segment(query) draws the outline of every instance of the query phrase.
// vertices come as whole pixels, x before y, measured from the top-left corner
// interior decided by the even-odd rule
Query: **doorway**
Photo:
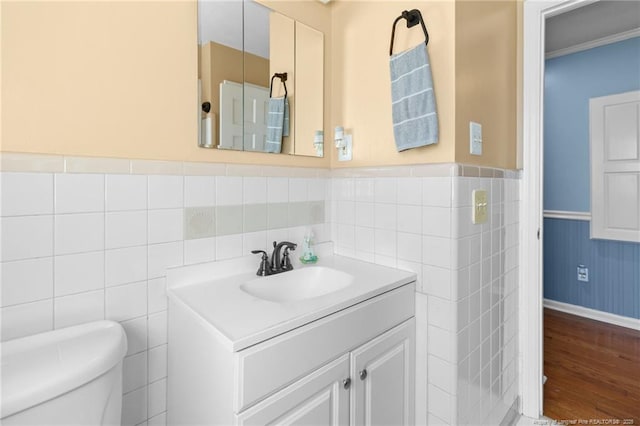
[[[619,2],[571,1],[558,1],[552,2],[526,1],[525,5],[524,50],[524,156],[522,221],[523,225],[521,263],[522,302],[521,321],[521,351],[523,363],[520,377],[523,414],[536,418],[543,414],[544,336],[543,315],[548,315],[543,309],[543,300],[549,289],[544,289],[543,263],[547,261],[543,247],[547,248],[546,232],[549,218],[543,211],[559,216],[563,214],[576,217],[554,217],[554,221],[584,220],[580,213],[589,213],[589,198],[587,193],[585,208],[549,208],[546,200],[554,198],[545,192],[544,170],[550,154],[559,155],[552,150],[547,150],[543,143],[548,127],[542,128],[553,121],[545,122],[545,110],[548,106],[544,91],[545,73],[548,60],[545,56],[554,36],[552,27],[553,21],[563,21],[561,27],[569,38],[574,37],[573,44],[586,44],[578,47],[584,52],[597,46],[575,40],[589,28],[601,30],[608,25],[602,24],[612,20],[625,21],[609,12],[592,23],[586,22],[588,12],[595,13],[605,5]],[[572,55],[571,47],[554,47],[557,57]],[[571,274],[571,286],[576,279],[576,264],[569,268],[564,267],[564,274]],[[569,153],[569,160],[578,160],[579,153],[573,148]],[[562,171],[566,178],[569,167],[565,165]],[[558,197],[563,201],[570,201],[565,194]],[[611,418],[611,415],[601,415],[598,419]],[[594,346],[592,342],[585,344],[587,348]],[[567,185],[573,189],[577,188],[574,183]],[[626,2],[626,6],[634,6],[633,2]],[[585,151],[588,162],[588,146]],[[601,34],[596,40],[606,37]],[[571,414],[564,419],[571,420]]]

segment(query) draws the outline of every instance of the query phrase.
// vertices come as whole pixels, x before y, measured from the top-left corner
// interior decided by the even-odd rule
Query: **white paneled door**
[[[591,238],[640,242],[640,90],[625,93],[590,99],[591,175],[591,208],[592,212],[591,229]]]

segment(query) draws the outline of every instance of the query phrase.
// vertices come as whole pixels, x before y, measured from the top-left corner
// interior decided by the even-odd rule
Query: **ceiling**
[[[548,53],[624,32],[640,28],[640,1],[634,0],[602,0],[550,18],[546,22],[546,40],[545,51]]]
[[[198,43],[202,44],[211,41],[240,50],[244,50],[248,52],[269,59],[269,9],[251,0],[198,0]],[[243,5],[244,7],[244,41],[243,36]]]

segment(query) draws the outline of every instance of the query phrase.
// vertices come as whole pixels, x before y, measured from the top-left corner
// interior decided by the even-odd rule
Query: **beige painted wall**
[[[3,2],[2,25],[2,151],[167,159],[188,157],[184,142],[196,139],[196,72],[192,65],[196,61],[195,2]]]
[[[197,147],[197,21],[196,1],[157,2],[62,2],[22,1],[18,2],[2,2],[1,53],[2,57],[1,134],[0,150],[4,152],[44,153],[67,155],[263,164],[317,167],[328,167],[329,159],[322,159],[269,154],[206,150]],[[326,16],[313,16],[329,28]]]
[[[468,121],[471,117],[484,123],[485,154],[478,164],[505,167],[515,166],[516,136],[516,8],[511,6],[512,0],[494,3],[426,0],[416,1],[338,1],[326,6],[316,1],[261,1],[278,11],[325,33],[325,159],[202,149],[197,148],[197,34],[196,3],[188,0],[180,2],[2,2],[1,53],[2,57],[1,130],[0,150],[7,152],[52,153],[56,154],[321,167],[350,167],[461,161],[472,162],[464,153],[468,150]],[[392,135],[388,61],[388,46],[392,22],[403,9],[421,8],[431,35],[429,46],[440,122],[440,142],[434,146],[396,153]],[[331,142],[334,126],[343,125],[354,138],[354,161],[338,164]],[[403,50],[420,42],[422,35],[419,29],[397,27],[396,50]],[[478,47],[474,44],[478,34],[485,43]]]
[[[270,71],[269,60],[259,56],[246,52],[244,54],[244,72],[245,82],[257,85],[264,87],[268,87],[270,83]]]
[[[454,161],[455,138],[454,132],[455,116],[455,7],[454,1],[369,1],[365,2],[339,1],[332,5],[332,50],[333,54],[332,81],[332,126],[342,125],[347,133],[352,133],[354,146],[353,161],[343,163],[337,162],[335,148],[331,148],[332,156],[332,167],[349,167],[448,162]],[[430,34],[428,49],[431,63],[439,118],[440,142],[435,145],[397,153],[393,137],[389,69],[389,46],[391,29],[394,20],[403,10],[415,8],[421,10]],[[425,39],[420,27],[408,29],[399,22],[396,31],[394,52],[413,47]]]
[[[517,129],[517,47],[518,33],[516,1],[463,0],[456,2],[455,46],[456,58],[455,86],[456,106],[456,162],[512,169],[516,167]],[[483,153],[480,157],[469,153],[469,121],[474,121],[482,124],[483,142]]]
[[[341,164],[332,158],[332,167],[374,166],[396,164],[459,162],[489,166],[514,168],[516,164],[517,125],[516,121],[517,89],[516,81],[518,20],[516,0],[394,1],[357,1],[339,0],[333,4],[333,61],[332,124],[344,126],[354,139],[354,161]],[[421,9],[430,35],[428,49],[433,73],[441,139],[438,144],[398,153],[395,148],[392,127],[388,56],[391,28],[394,20],[404,9]],[[400,21],[397,26],[394,53],[419,44],[423,36],[419,27],[408,29]],[[469,155],[469,119],[483,123],[484,153],[479,157]]]

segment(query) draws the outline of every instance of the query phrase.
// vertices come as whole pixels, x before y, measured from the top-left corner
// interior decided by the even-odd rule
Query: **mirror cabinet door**
[[[198,51],[199,55],[198,76],[200,83],[199,113],[200,117],[200,146],[224,149],[242,149],[243,139],[243,83],[244,79],[243,60],[243,5],[241,1],[198,1]]]
[[[288,122],[283,119],[283,132],[287,135],[282,137],[282,145],[281,153],[294,154],[295,139],[294,141],[296,118],[296,83],[297,75],[295,69],[294,55],[295,55],[295,20],[271,10],[270,17],[270,32],[269,36],[270,44],[273,47],[270,52],[270,67],[269,74],[270,78],[277,74],[282,74],[286,73],[287,77],[284,83],[281,79],[277,77],[273,79],[273,86],[270,92],[274,100],[285,96],[285,85],[288,107]]]
[[[253,151],[264,152],[267,133],[267,124],[269,99],[270,63],[270,43],[269,39],[271,10],[264,6],[252,0],[244,0],[244,7],[244,147],[244,151]]]
[[[314,145],[314,138],[317,131],[323,131],[324,87],[324,38],[323,33],[312,28],[300,22],[295,22],[295,36],[296,42],[295,57],[296,81],[296,112],[297,110],[295,133],[295,155],[317,156],[318,154]]]
[[[200,118],[199,147],[278,153],[311,156],[322,156],[322,149],[317,150],[314,144],[316,133],[323,130],[324,88],[324,46],[323,33],[252,0],[239,0],[217,1],[198,0],[199,65],[198,70],[200,93],[198,108]]]

